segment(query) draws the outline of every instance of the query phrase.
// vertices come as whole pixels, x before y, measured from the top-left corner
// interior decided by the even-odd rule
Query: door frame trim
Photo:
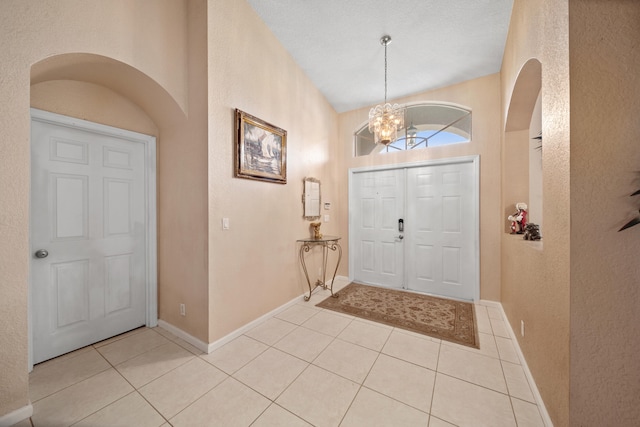
[[[354,201],[351,196],[353,193],[353,177],[355,173],[400,169],[404,169],[452,164],[469,163],[473,163],[473,189],[474,191],[472,203],[475,210],[473,217],[474,233],[474,260],[475,264],[474,269],[475,280],[473,292],[473,300],[476,301],[480,300],[480,154],[475,155],[447,158],[405,163],[380,165],[351,168],[348,171],[348,187],[349,195],[348,206],[349,212],[348,219],[348,236],[349,242],[348,246],[349,254],[349,282],[353,281],[355,268],[353,253],[354,245],[352,221],[353,219],[350,213],[354,211],[353,205]]]
[[[154,327],[158,325],[157,270],[157,214],[156,137],[144,134],[45,111],[34,108],[30,108],[31,121],[36,121],[104,135],[143,144],[145,151],[145,194],[146,238],[146,263],[145,270],[146,274],[145,295],[146,304],[145,323],[147,327]],[[28,347],[29,361],[28,359],[29,373],[33,368],[33,351],[32,308],[31,304],[32,296],[31,278],[29,278],[28,329],[29,342]],[[29,271],[31,271],[32,254],[29,254],[30,264]],[[32,250],[30,242],[28,251]],[[29,241],[31,241],[31,225]]]

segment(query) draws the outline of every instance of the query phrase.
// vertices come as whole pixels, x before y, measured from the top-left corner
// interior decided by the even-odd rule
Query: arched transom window
[[[405,128],[400,131],[398,139],[387,147],[380,145],[376,146],[374,139],[366,124],[355,133],[355,156],[363,156],[378,153],[384,153],[405,150],[411,150],[453,144],[469,142],[471,138],[472,119],[471,110],[452,105],[432,103],[421,103],[406,106],[405,117]]]

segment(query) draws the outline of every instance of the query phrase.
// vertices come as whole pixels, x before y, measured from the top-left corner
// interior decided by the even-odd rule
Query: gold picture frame
[[[286,185],[286,155],[287,135],[286,131],[236,108],[235,112],[236,120],[236,130],[235,177],[272,182]]]

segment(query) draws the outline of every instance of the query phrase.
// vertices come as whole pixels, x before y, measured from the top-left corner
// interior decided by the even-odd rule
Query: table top
[[[312,243],[316,243],[333,242],[337,241],[341,239],[341,238],[342,237],[326,235],[319,239],[317,239],[312,237],[300,239],[297,240],[297,242]]]

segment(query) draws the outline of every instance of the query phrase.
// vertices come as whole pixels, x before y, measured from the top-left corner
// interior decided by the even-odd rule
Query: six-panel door
[[[407,289],[443,296],[469,300],[474,299],[476,282],[475,277],[476,268],[475,251],[475,211],[473,203],[473,163],[468,163],[451,164],[407,169],[407,230],[405,242],[406,248],[406,285]]]
[[[355,279],[365,283],[373,284],[396,288],[403,287],[404,249],[401,236],[405,234],[399,231],[398,220],[403,217],[404,207],[404,170],[400,169],[366,172],[354,174],[352,183],[353,199],[350,212],[353,241],[355,247],[350,256],[354,257],[353,263]]]
[[[111,136],[40,121],[33,119],[32,124],[31,239],[31,295],[33,319],[33,362],[37,363],[145,324],[146,246],[145,149],[143,144]],[[48,251],[48,257],[40,258],[33,255],[39,248]]]

